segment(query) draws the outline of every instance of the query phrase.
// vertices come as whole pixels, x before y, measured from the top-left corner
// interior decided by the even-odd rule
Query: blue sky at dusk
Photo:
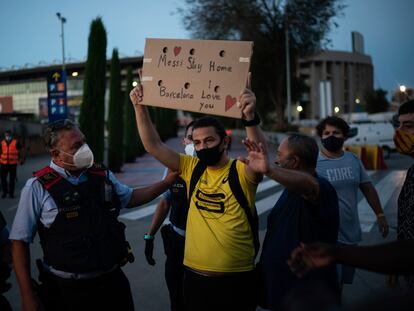
[[[9,68],[13,66],[36,65],[40,62],[53,63],[61,63],[60,23],[55,12],[60,12],[67,20],[65,27],[65,45],[67,61],[79,61],[85,58],[87,51],[87,40],[91,20],[98,16],[102,16],[108,35],[108,43],[107,54],[109,58],[113,48],[117,46],[121,57],[137,55],[142,55],[146,37],[170,38],[189,38],[189,34],[183,27],[180,14],[175,13],[178,6],[185,7],[183,0],[153,0],[149,1],[137,0],[75,0],[69,1],[53,0],[0,0],[0,36],[1,40],[0,57],[0,69]],[[372,57],[374,65],[374,80],[376,88],[380,87],[388,91],[397,88],[401,84],[414,87],[413,61],[414,49],[414,20],[412,16],[414,9],[414,0],[342,0],[348,6],[343,12],[343,16],[335,19],[340,25],[328,35],[332,40],[332,49],[351,51],[351,31],[356,30],[363,34],[365,41],[365,52]]]

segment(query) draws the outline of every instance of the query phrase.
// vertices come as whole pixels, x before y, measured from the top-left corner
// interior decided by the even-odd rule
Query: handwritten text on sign
[[[244,89],[249,68],[253,42],[203,40],[146,39],[142,81],[144,96],[143,104],[154,106],[191,111],[237,118],[241,118],[241,110],[236,104],[241,91]]]

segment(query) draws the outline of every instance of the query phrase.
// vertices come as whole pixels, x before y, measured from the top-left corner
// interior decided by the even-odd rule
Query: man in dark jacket
[[[247,139],[244,142],[249,152],[248,157],[242,160],[254,171],[261,173],[283,185],[285,189],[273,208],[268,217],[267,229],[264,241],[259,265],[262,269],[262,276],[264,289],[263,294],[262,306],[274,310],[279,310],[289,294],[304,287],[321,286],[332,289],[332,295],[338,297],[338,286],[335,267],[330,267],[301,279],[292,273],[287,264],[290,253],[302,242],[311,241],[322,241],[333,244],[337,243],[339,221],[338,200],[336,192],[328,181],[316,175],[315,170],[318,153],[318,147],[314,139],[300,133],[292,133],[279,144],[275,161],[276,166],[271,166],[268,161],[266,153],[262,145]]]

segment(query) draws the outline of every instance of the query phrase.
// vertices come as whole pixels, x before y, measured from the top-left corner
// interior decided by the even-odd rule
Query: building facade
[[[11,113],[13,112],[33,114],[41,120],[47,117],[47,78],[50,72],[60,70],[61,64],[56,65],[48,65],[30,68],[24,68],[12,70],[0,71],[0,113]],[[78,116],[83,94],[85,62],[66,63],[67,81],[67,100],[69,115],[74,118]],[[122,89],[126,90],[126,77],[128,68],[132,68],[134,79],[138,79],[138,68],[142,68],[142,57],[129,57],[120,60],[121,67]],[[109,93],[110,60],[108,60],[106,73],[107,81],[105,100],[105,106],[108,107]]]
[[[332,51],[323,51],[315,55],[299,60],[299,69],[298,74],[305,83],[307,90],[303,95],[300,104],[302,107],[301,118],[312,119],[317,119],[322,118],[331,112],[340,114],[354,112],[363,111],[364,99],[364,94],[368,91],[373,91],[373,68],[371,56],[356,52]]]

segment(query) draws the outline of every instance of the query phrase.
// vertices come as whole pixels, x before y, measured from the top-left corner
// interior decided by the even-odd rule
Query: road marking
[[[395,185],[399,185],[398,181],[405,178],[406,171],[400,170],[391,171],[375,185],[375,187],[378,193],[382,207],[385,207],[388,201],[392,195],[395,190]],[[369,205],[365,197],[358,203],[358,212],[360,220],[361,226],[361,230],[364,232],[370,232],[372,228],[376,222],[376,216]]]
[[[119,219],[128,220],[137,220],[151,215],[154,214],[156,208],[158,204],[158,203],[158,202],[145,207],[139,208],[130,212],[127,212],[122,214],[118,217]]]
[[[277,192],[276,193],[266,197],[256,202],[256,204],[257,212],[259,216],[263,214],[274,207],[275,204],[279,198],[283,191],[284,190],[281,190]]]
[[[123,220],[136,220],[144,218],[154,214],[156,208],[158,203],[155,203],[150,205],[130,212],[124,213],[118,217]],[[259,215],[265,212],[269,209],[273,207],[276,201],[275,196],[278,198],[281,192],[276,194],[274,194],[256,202],[256,207],[257,205]],[[268,180],[264,180],[258,185],[257,194],[279,185],[280,184],[270,179],[266,179]],[[263,212],[259,213],[259,206],[262,206],[264,200],[267,204],[262,207]],[[272,198],[273,203],[267,198]]]
[[[382,206],[385,206],[396,187],[390,187],[390,185],[395,185],[397,180],[404,178],[405,171],[391,171],[387,175],[378,182],[375,186],[379,194]],[[359,202],[358,209],[362,231],[365,232],[369,232],[375,223],[376,218],[365,198]],[[154,213],[158,203],[154,203],[145,207],[125,213],[119,216],[120,219],[125,220],[138,220],[150,216]],[[258,215],[261,215],[272,209],[274,205],[279,198],[283,190],[281,190],[264,198],[256,202],[256,204]],[[258,185],[257,194],[263,192],[280,185],[280,184],[270,179],[265,179]],[[368,175],[372,175],[377,171],[366,171]]]
[[[275,181],[271,179],[266,179],[268,180],[264,180],[260,183],[259,184],[257,189],[257,193],[264,191],[276,186],[281,185]]]

